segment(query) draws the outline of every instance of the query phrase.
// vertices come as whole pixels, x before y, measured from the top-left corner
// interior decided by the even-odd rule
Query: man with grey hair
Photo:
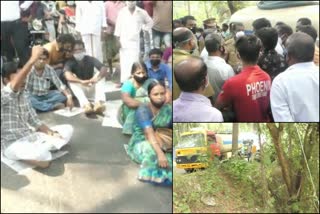
[[[224,41],[224,40],[220,34],[216,33],[212,33],[208,35],[207,35],[205,39],[205,47],[208,52],[209,56],[204,60],[208,68],[208,71],[209,81],[213,88],[215,92],[215,96],[214,94],[213,99],[215,101],[220,92],[222,88],[222,86],[226,80],[235,75],[235,74],[232,68],[229,64],[227,64],[223,57],[225,52],[225,49],[223,45]]]
[[[319,122],[319,67],[315,65],[313,61],[315,48],[314,41],[311,36],[301,32],[298,32],[291,35],[288,39],[286,44],[287,52],[287,56],[286,60],[289,66],[286,70],[278,75],[274,80],[271,89],[271,106],[273,117],[275,122]]]

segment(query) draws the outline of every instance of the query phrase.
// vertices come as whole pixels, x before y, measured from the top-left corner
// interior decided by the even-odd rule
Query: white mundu
[[[146,11],[137,7],[136,6],[133,13],[130,12],[127,6],[119,11],[118,17],[116,22],[115,31],[114,35],[119,37],[121,46],[119,53],[120,53],[120,58],[121,80],[122,83],[130,77],[131,73],[132,63],[139,61],[140,41],[140,32],[143,26],[145,26],[143,30],[150,31],[153,25],[153,21]]]
[[[102,27],[107,27],[105,10],[104,3],[99,1],[94,1],[90,2],[86,1],[78,1],[76,8],[76,30],[81,33],[82,39],[85,45],[86,52],[87,54],[96,58],[101,62],[103,61],[101,43],[101,31]]]
[[[96,84],[89,86],[85,86],[80,83],[77,83],[69,82],[70,87],[74,94],[78,100],[80,105],[80,107],[84,107],[85,105],[90,103],[88,99],[88,98],[91,99],[93,98],[95,102],[96,103],[100,101],[105,101],[105,78],[103,78],[96,83]],[[97,73],[96,76],[98,73],[97,71]]]
[[[66,124],[62,125],[58,125],[51,128],[51,130],[56,131],[63,137],[61,138],[50,136],[41,132],[36,132],[31,135],[18,140],[10,145],[4,150],[4,154],[8,159],[15,160],[29,160],[44,161],[48,161],[52,160],[52,155],[50,151],[54,151],[60,149],[69,142],[73,134],[73,126]]]

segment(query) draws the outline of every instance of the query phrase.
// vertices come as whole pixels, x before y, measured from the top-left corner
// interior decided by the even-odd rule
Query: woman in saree
[[[131,76],[127,81],[125,81],[121,89],[122,99],[123,103],[119,110],[118,118],[123,127],[122,134],[132,134],[135,111],[141,104],[149,101],[147,92],[147,88],[150,83],[151,79],[148,79],[147,70],[146,65],[142,62],[136,62],[132,65]]]
[[[127,152],[130,158],[141,166],[139,170],[138,179],[141,181],[161,185],[172,186],[172,106],[169,104],[165,104],[165,99],[166,88],[164,84],[155,80],[153,80],[148,87],[148,95],[150,102],[139,106],[136,112],[135,118],[134,129],[133,133],[128,145]],[[166,130],[166,137],[171,140],[164,143],[160,134],[160,130]]]

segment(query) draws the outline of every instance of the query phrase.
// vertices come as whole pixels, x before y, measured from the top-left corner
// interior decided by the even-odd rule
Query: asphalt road
[[[51,113],[40,114],[40,118],[49,125],[65,124],[66,123],[73,125],[74,129],[74,134],[69,145],[63,149],[69,151],[69,154],[57,160],[53,161],[51,165],[48,169],[40,170],[37,169],[28,171],[26,174],[18,175],[4,164],[1,162],[1,212],[79,212],[95,213],[98,212],[135,212],[139,213],[148,212],[163,212],[172,213],[172,187],[160,187],[138,181],[136,177],[140,166],[130,160],[126,154],[123,145],[127,143],[130,138],[121,134],[121,129],[101,126],[102,118],[90,119],[83,114],[68,118]]]

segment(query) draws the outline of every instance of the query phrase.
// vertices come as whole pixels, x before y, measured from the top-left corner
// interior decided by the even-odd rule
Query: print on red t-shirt
[[[269,75],[265,71],[261,70],[259,66],[255,65],[256,66],[249,66],[244,69],[237,75],[227,80],[224,84],[222,90],[218,98],[221,102],[231,104],[236,115],[236,120],[240,122],[266,122],[270,121],[268,113],[268,109],[270,101],[270,96],[271,80]]]

